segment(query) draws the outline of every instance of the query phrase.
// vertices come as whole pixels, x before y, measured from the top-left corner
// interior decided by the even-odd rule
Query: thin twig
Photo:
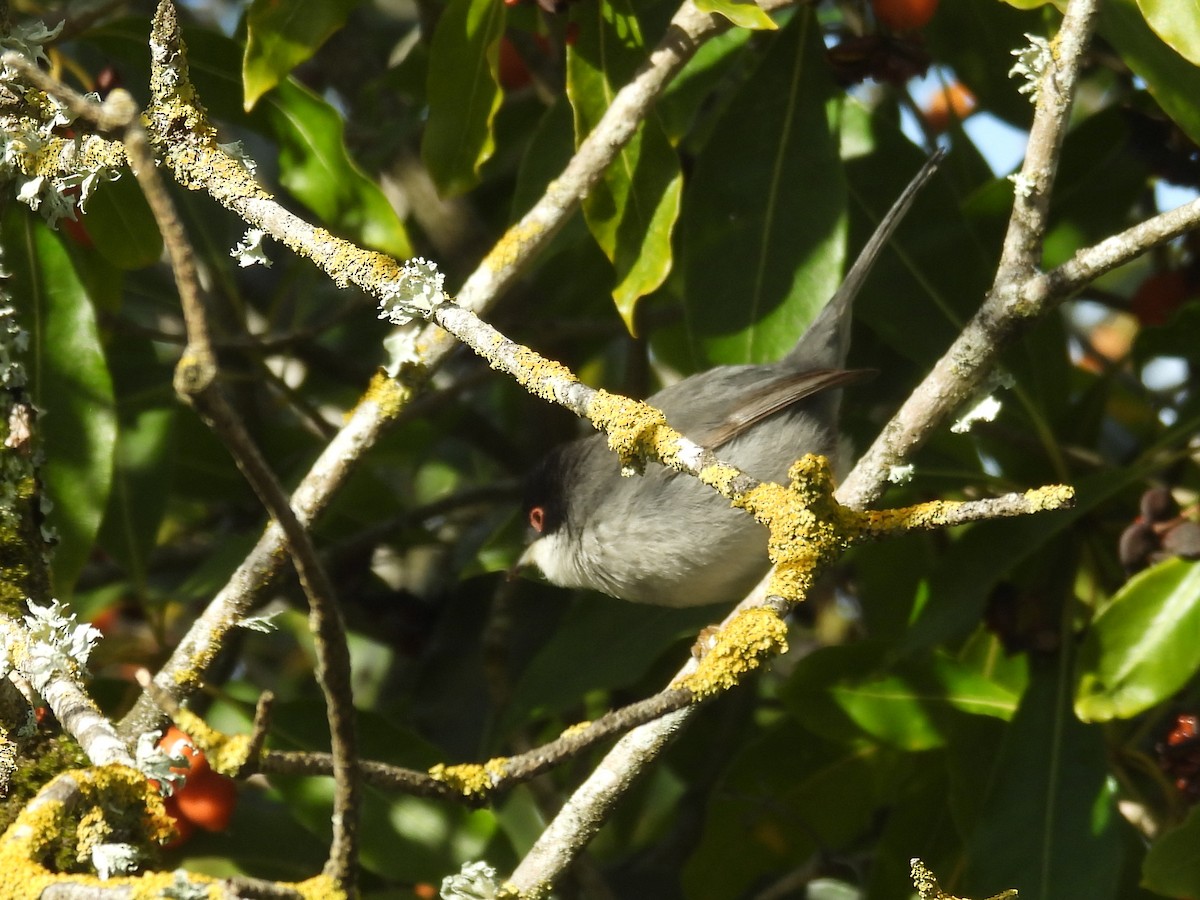
[[[348,896],[354,894],[358,849],[359,786],[356,767],[357,749],[349,654],[344,624],[335,601],[335,593],[306,528],[299,522],[280,483],[220,388],[215,354],[210,341],[202,294],[191,247],[158,170],[145,133],[135,118],[124,133],[127,154],[164,239],[179,290],[189,340],[176,369],[175,386],[182,397],[190,401],[234,456],[236,463],[283,532],[299,579],[310,606],[310,620],[317,657],[316,676],[326,696],[326,712],[330,727],[335,789],[332,820],[333,836],[325,871]]]
[[[569,729],[559,738],[521,754],[492,760],[485,766],[469,765],[436,767],[437,775],[375,761],[361,760],[359,766],[364,781],[376,787],[421,796],[481,805],[517,785],[524,783],[609,739],[691,705],[697,700],[689,690],[669,687],[648,698],[610,712],[594,721]],[[311,775],[329,775],[332,764],[330,755],[317,752],[263,751],[257,769],[266,774]],[[470,790],[462,788],[464,781],[486,768],[487,781]]]

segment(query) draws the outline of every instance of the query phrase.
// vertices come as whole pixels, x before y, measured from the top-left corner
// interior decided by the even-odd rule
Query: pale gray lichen
[[[1025,37],[1030,43],[1026,46],[1010,51],[1017,61],[1009,71],[1009,77],[1020,77],[1025,80],[1018,88],[1019,93],[1029,96],[1031,102],[1036,104],[1039,98],[1041,81],[1046,70],[1054,63],[1053,52],[1050,42],[1046,38],[1026,33]]]
[[[444,877],[439,894],[445,900],[494,900],[501,896],[502,887],[498,880],[496,869],[485,862],[469,862],[463,864],[460,873]]]
[[[267,268],[272,266],[271,260],[266,256],[263,241],[267,234],[264,230],[250,227],[245,234],[241,242],[233,248],[229,255],[238,261],[239,267],[247,267],[260,264]]]
[[[379,318],[388,320],[397,325],[406,325],[415,318],[428,318],[438,304],[449,302],[444,290],[445,275],[437,269],[436,263],[418,257],[410,260],[402,267],[400,277],[382,287],[383,295],[379,304]]]

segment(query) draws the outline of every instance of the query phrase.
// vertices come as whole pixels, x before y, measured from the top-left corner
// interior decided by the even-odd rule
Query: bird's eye
[[[545,509],[541,506],[535,506],[529,510],[529,524],[537,533],[541,534],[545,526]]]

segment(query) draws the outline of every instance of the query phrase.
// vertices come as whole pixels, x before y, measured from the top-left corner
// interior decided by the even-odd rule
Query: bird
[[[674,607],[698,606],[740,600],[769,570],[766,529],[695,478],[652,462],[641,476],[623,477],[621,464],[600,433],[559,445],[544,456],[528,477],[522,506],[534,537],[516,562],[519,569],[536,568],[546,580],[561,587],[592,589],[626,601]],[[838,415],[842,388],[874,375],[870,370],[846,370],[853,302],[885,244],[945,155],[940,151],[929,158],[883,218],[837,290],[788,353],[775,363],[720,365],[663,388],[648,399],[677,431],[760,480],[783,481],[792,462],[808,453],[833,458],[839,450]]]

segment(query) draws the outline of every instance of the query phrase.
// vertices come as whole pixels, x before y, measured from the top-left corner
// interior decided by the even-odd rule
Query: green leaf
[[[442,13],[432,40],[427,86],[429,117],[421,148],[422,159],[443,196],[452,196],[465,192],[478,182],[480,166],[492,155],[495,145],[491,125],[502,100],[502,92],[497,78],[498,46],[505,22],[504,8],[498,0],[451,0]]]
[[[311,57],[324,42],[344,25],[347,15],[357,4],[357,0],[253,0],[247,15],[247,39],[242,68],[245,111],[252,110],[260,97],[272,88],[298,65]]]
[[[722,103],[737,85],[737,75],[745,59],[754,57],[754,50],[748,49],[753,37],[752,31],[737,28],[727,30],[704,42],[666,89],[655,105],[657,115],[673,145],[680,146],[685,153],[691,149],[691,145],[702,146],[712,123],[723,109]]]
[[[920,751],[945,745],[956,716],[963,713],[1009,719],[1017,707],[1017,695],[944,654],[909,659],[885,668],[881,664],[887,651],[879,642],[822,648],[799,662],[781,695],[790,712],[810,729],[833,739],[849,740],[866,735],[900,749]]]
[[[661,286],[672,266],[671,233],[679,214],[683,178],[677,156],[656,116],[652,114],[641,125],[582,203],[587,226],[616,269],[617,281],[612,298],[630,333],[635,333],[635,311],[638,300]],[[629,80],[646,55],[638,20],[627,0],[612,0],[582,7],[578,36],[567,55],[567,90],[574,113],[577,146],[603,117],[617,91]]]
[[[379,189],[350,158],[344,144],[342,118],[334,108],[307,89],[289,79],[280,83],[277,91],[260,107],[266,115],[279,142],[280,182],[323,220],[344,230],[364,244],[400,258],[411,256],[412,249],[405,231],[390,204]]]
[[[519,679],[504,717],[505,726],[522,721],[534,711],[554,714],[575,706],[590,691],[627,687],[637,681],[668,647],[720,618],[720,612],[710,607],[676,609],[627,603],[614,604],[608,599],[591,598],[576,604],[557,629],[552,639],[531,662]]]
[[[1166,113],[1195,141],[1200,142],[1200,75],[1200,69],[1190,63],[1162,41],[1147,25],[1133,0],[1111,0],[1100,6],[1098,32],[1114,46],[1135,74],[1144,80],[1149,91]]]
[[[46,458],[42,472],[45,491],[53,505],[47,522],[58,531],[59,543],[50,564],[58,598],[66,600],[89,554],[106,505],[111,483],[116,432],[113,390],[90,300],[56,234],[24,210],[10,207],[2,225],[5,261],[13,273],[8,285],[23,328],[31,333],[31,345],[26,357],[31,395],[40,412],[37,424]]]
[[[893,391],[887,402],[900,405],[913,379],[922,377],[947,347],[977,306],[977,298],[987,290],[1011,203],[1011,186],[1006,182],[998,228],[993,232],[975,216],[967,216],[963,198],[993,178],[985,163],[966,147],[949,154],[939,172],[916,200],[887,247],[878,258],[860,297],[855,302],[855,316],[898,356],[884,370],[889,376],[871,385],[871,392]],[[898,110],[883,107],[870,110],[851,98],[840,105],[838,121],[841,145],[846,148],[845,174],[847,181],[851,247],[861,248],[926,157],[901,131]],[[880,366],[879,358],[860,354],[858,364]],[[865,345],[860,328],[852,352]],[[915,370],[907,376],[901,366],[915,362]],[[946,259],[956,259],[954,267],[943,264]],[[900,384],[885,384],[894,377]]]
[[[837,145],[827,124],[826,103],[834,90],[823,65],[824,51],[816,21],[805,9],[774,40],[766,57],[736,95],[699,158],[684,204],[682,248],[687,326],[696,364],[774,361],[789,349],[837,286],[842,270],[846,225],[846,192]]]
[[[157,361],[151,341],[140,336],[118,334],[113,336],[109,347],[113,361],[112,372],[117,389],[119,430],[112,489],[98,539],[102,547],[124,568],[139,591],[145,591],[148,572],[148,558],[155,544],[171,486],[173,466],[173,426],[177,404],[169,389],[170,373]]]
[[[930,597],[901,641],[902,652],[911,652],[963,635],[979,624],[989,595],[997,584],[1008,578],[1027,560],[1078,527],[1079,521],[1116,493],[1144,479],[1156,464],[1149,457],[1123,469],[1103,471],[1075,480],[1076,502],[1072,508],[1021,519],[980,523],[954,542],[951,551],[930,577]],[[1196,422],[1182,422],[1185,428],[1195,428]]]
[[[720,14],[742,28],[773,30],[779,27],[753,0],[696,0],[695,5],[700,12]]]
[[[408,236],[394,209],[378,187],[351,158],[344,144],[342,116],[327,103],[289,78],[281,82],[278,90],[267,96],[247,119],[243,112],[240,70],[242,51],[238,42],[208,30],[186,30],[190,70],[200,96],[215,118],[239,122],[280,143],[280,180],[297,199],[323,220],[322,224],[345,237],[403,259],[413,254]],[[128,19],[108,25],[92,38],[106,52],[120,59],[131,75],[138,74],[139,59],[145,56],[147,26],[144,20]]]
[[[895,780],[895,756],[871,747],[834,745],[805,731],[793,721],[786,718],[764,736],[746,743],[708,794],[702,835],[682,874],[686,897],[692,898],[755,896],[752,886],[762,887],[767,874],[793,870],[797,863],[824,849],[847,847],[870,829],[880,791]]]
[[[1163,834],[1152,843],[1146,855],[1142,871],[1142,886],[1166,897],[1200,897],[1200,861],[1195,850],[1200,843],[1200,806],[1193,806],[1183,823],[1178,827]]]
[[[107,260],[119,269],[130,270],[151,266],[161,258],[163,244],[162,238],[144,195],[131,174],[126,173],[116,181],[102,183],[88,200],[81,220],[95,248]]]
[[[1079,679],[1075,710],[1082,720],[1098,722],[1130,717],[1170,697],[1195,674],[1200,665],[1200,643],[1195,639],[1200,630],[1200,563],[1170,559],[1132,577],[1097,616],[1086,635],[1079,659]]]
[[[1015,717],[1008,728],[993,772],[979,771],[979,777],[992,781],[985,812],[970,842],[966,896],[985,896],[1009,888],[1018,888],[1021,900],[1104,900],[1115,896],[1122,856],[1121,819],[1116,807],[1115,782],[1108,776],[1107,753],[1101,729],[1079,723],[1070,710],[1067,667],[1056,659],[1041,659]]]
[[[1170,47],[1194,65],[1200,65],[1200,4],[1195,0],[1137,0],[1137,4],[1150,27]]]

